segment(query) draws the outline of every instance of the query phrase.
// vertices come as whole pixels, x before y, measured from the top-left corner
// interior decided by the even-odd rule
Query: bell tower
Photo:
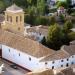
[[[6,27],[4,28],[12,32],[17,33],[24,33],[24,14],[23,9],[14,4],[13,5],[7,8],[6,7],[5,16],[5,25]]]

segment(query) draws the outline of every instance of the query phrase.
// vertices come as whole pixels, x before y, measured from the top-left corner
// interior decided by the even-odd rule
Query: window
[[[18,27],[18,30],[20,30],[20,27]]]
[[[60,61],[63,62],[63,60]]]
[[[31,58],[29,57],[30,62],[31,60]]]
[[[18,15],[16,18],[16,22],[18,22]]]
[[[9,51],[10,53],[10,48]]]
[[[53,64],[56,62],[52,61]]]
[[[69,61],[69,59],[66,60]]]
[[[45,62],[45,65],[47,65],[47,62]]]
[[[54,69],[54,66],[52,66],[52,69]]]
[[[22,16],[20,16],[20,21],[22,21]]]
[[[71,57],[74,58],[74,56]]]
[[[20,52],[19,55],[20,57]]]
[[[74,63],[75,62],[70,63],[73,65]]]
[[[12,17],[10,15],[10,22],[12,22]]]
[[[63,65],[60,66],[63,67]]]
[[[70,65],[67,63],[66,66],[67,67]]]

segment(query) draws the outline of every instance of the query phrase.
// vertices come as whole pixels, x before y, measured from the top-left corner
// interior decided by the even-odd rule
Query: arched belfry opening
[[[19,7],[15,4],[13,4],[13,5],[7,8],[6,7],[5,16],[5,25],[4,26],[6,27],[2,27],[5,29],[16,33],[20,32],[18,33],[24,33],[24,13],[23,9]]]

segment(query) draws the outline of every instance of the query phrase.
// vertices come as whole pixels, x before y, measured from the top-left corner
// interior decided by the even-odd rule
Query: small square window
[[[54,66],[52,66],[52,69],[54,69]]]
[[[47,65],[47,62],[45,62],[45,65]]]
[[[63,67],[63,65],[60,66]]]
[[[10,53],[10,48],[9,51]]]
[[[63,60],[60,61],[63,62]]]
[[[74,56],[71,57],[74,58]]]
[[[73,65],[74,63],[75,62],[70,63]]]
[[[66,60],[69,61],[69,59]]]
[[[67,67],[70,65],[67,63],[66,66]]]
[[[20,52],[19,55],[20,57]]]
[[[31,58],[29,57],[30,62],[31,60]]]

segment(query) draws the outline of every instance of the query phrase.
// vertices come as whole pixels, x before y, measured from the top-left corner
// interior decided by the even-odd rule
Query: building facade
[[[8,30],[15,33],[22,33],[23,35],[24,31],[24,14],[23,9],[19,7],[14,4],[14,5],[11,6],[6,9],[5,14],[5,21],[3,25],[2,23],[2,29]]]

